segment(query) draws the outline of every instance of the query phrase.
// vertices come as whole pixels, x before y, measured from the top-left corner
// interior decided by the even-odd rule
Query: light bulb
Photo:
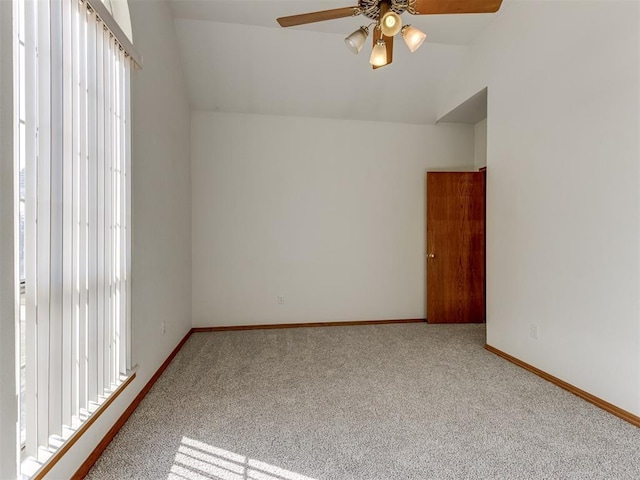
[[[383,66],[387,64],[387,56],[386,45],[385,40],[379,39],[373,48],[369,63],[374,66],[379,67]]]
[[[380,27],[382,31],[385,36],[391,37],[395,35],[401,30],[402,26],[402,21],[399,15],[393,11],[389,11],[385,13],[380,22]]]
[[[368,35],[368,28],[363,26],[358,29],[345,38],[345,44],[349,50],[356,54],[360,52],[363,46]]]
[[[405,42],[408,47],[412,53],[416,51],[422,44],[426,38],[426,34],[418,29],[410,25],[407,25],[402,28],[402,35]]]

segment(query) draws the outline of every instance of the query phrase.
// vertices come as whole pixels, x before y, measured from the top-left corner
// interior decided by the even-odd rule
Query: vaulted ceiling
[[[400,38],[396,38],[393,64],[374,71],[369,64],[370,43],[356,56],[345,48],[343,38],[370,20],[362,17],[352,17],[283,29],[275,22],[278,17],[355,5],[357,0],[170,0],[184,71],[192,108],[197,110],[284,115],[429,124],[435,123],[439,101],[447,92],[467,58],[470,43],[500,14],[434,15],[424,16],[402,15],[403,22],[412,24],[427,33],[427,41],[412,55]]]

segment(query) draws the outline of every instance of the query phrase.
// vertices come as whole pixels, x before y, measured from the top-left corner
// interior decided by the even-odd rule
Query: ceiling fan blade
[[[408,11],[413,14],[419,15],[440,14],[486,13],[493,13],[498,11],[503,0],[416,0],[415,4]]]
[[[375,46],[377,40],[382,38],[385,42],[387,57],[387,62],[383,65],[377,66],[373,66],[373,69],[381,68],[388,65],[392,63],[393,57],[392,59],[393,53],[393,43],[394,37],[389,37],[384,35],[380,29],[374,27],[372,36],[373,38],[373,45]]]
[[[287,27],[335,19],[358,15],[362,12],[359,7],[355,6],[356,7],[347,7],[322,11],[309,13],[277,18],[277,22],[283,27]]]

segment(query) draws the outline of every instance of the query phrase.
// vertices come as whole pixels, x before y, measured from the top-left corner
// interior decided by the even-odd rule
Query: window
[[[42,465],[122,383],[129,367],[130,177],[129,87],[131,43],[117,38],[108,11],[94,0],[14,0],[15,24],[15,111],[17,139],[14,159],[18,170],[18,254],[21,300],[19,328],[20,387],[19,404],[20,441],[24,457],[35,459],[32,469]]]
[[[19,376],[20,380],[19,391],[19,401],[20,409],[19,413],[20,433],[20,442],[23,446],[26,440],[25,423],[25,395],[26,387],[25,383],[26,377],[25,334],[25,253],[24,249],[25,245],[25,215],[26,209],[25,176],[26,108],[26,94],[24,86],[17,82],[15,91],[18,98],[15,118],[18,122],[17,129],[18,134],[17,139],[18,192],[19,210],[18,228],[19,236],[19,249],[18,253],[20,286],[19,290],[20,300],[19,322],[18,329],[20,342],[19,349]],[[17,29],[16,33],[17,39],[17,53],[19,61],[16,71],[19,79],[23,79],[25,75],[25,48],[24,35],[25,31],[24,20],[24,2],[19,2]]]

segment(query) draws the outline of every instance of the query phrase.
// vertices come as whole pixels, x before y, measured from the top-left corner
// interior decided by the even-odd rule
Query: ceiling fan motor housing
[[[362,12],[361,14],[375,21],[379,20],[381,0],[359,0],[359,6]],[[415,3],[415,0],[387,0],[390,6],[390,10],[400,15],[409,9],[411,3]]]

